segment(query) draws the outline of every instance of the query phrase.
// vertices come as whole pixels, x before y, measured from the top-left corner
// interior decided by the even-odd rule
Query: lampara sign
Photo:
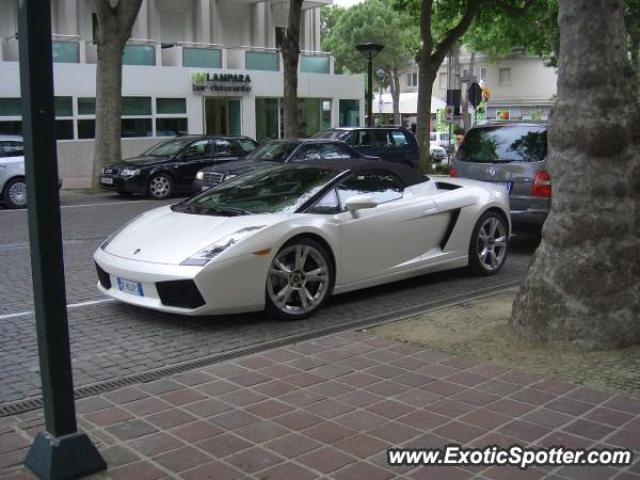
[[[248,92],[252,90],[251,76],[244,74],[209,73],[207,72],[194,72],[192,75],[192,88],[194,92],[200,93],[233,92],[237,93]]]

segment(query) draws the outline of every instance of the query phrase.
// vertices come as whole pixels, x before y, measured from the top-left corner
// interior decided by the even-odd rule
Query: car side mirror
[[[357,210],[364,209],[374,208],[378,206],[378,202],[370,195],[358,195],[350,198],[345,202],[345,207],[348,211],[353,212]]]

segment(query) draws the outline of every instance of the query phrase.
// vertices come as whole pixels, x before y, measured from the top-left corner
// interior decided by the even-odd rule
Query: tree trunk
[[[142,0],[121,0],[114,5],[108,0],[94,0],[93,4],[98,20],[96,36],[97,52],[96,79],[96,111],[94,157],[92,183],[94,189],[98,188],[99,173],[104,166],[121,160],[121,111],[122,79],[122,58],[125,46],[138,13]]]
[[[470,129],[471,125],[471,116],[468,111],[469,109],[469,105],[468,90],[471,83],[467,83],[463,85],[465,91],[462,92],[462,106],[461,106],[463,118],[463,127],[466,133]],[[473,77],[474,81],[477,81],[477,78],[474,73],[475,67],[475,58],[476,52],[472,50],[468,68],[469,76]]]
[[[95,189],[100,171],[106,165],[120,161],[122,156],[121,151],[121,120],[122,62],[123,48],[113,42],[102,45],[98,44],[97,55],[98,66],[96,73],[96,113],[93,180]]]
[[[392,97],[393,107],[393,115],[394,119],[393,123],[396,125],[401,125],[400,103],[400,74],[398,68],[392,68],[391,71],[391,75],[390,88]]]
[[[299,124],[297,104],[298,74],[298,65],[300,50],[300,28],[303,0],[290,0],[287,32],[281,48],[284,68],[284,134],[285,138],[295,138],[299,136]]]
[[[549,165],[553,186],[552,209],[544,227],[542,241],[532,260],[526,279],[514,302],[511,320],[511,328],[519,337],[542,342],[568,342],[574,347],[584,349],[605,349],[640,343],[640,129],[640,108],[636,97],[632,95],[632,72],[628,65],[624,45],[623,0],[560,0],[560,64],[557,101],[553,111],[549,137],[550,152]]]
[[[431,173],[432,169],[432,162],[430,154],[430,138],[431,116],[431,99],[433,87],[439,65],[433,64],[427,52],[421,51],[417,57],[417,61],[419,68],[419,73],[418,106],[416,136],[418,142],[420,155],[420,170],[424,173]]]

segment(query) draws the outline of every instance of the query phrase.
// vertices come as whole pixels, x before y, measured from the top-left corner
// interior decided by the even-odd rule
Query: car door
[[[207,139],[202,139],[194,142],[188,145],[180,154],[176,163],[174,179],[177,186],[181,189],[188,188],[190,189],[195,179],[197,172],[204,167],[211,158],[211,142]]]
[[[409,165],[414,168],[419,165],[419,155],[417,143],[414,138],[411,138],[413,134],[398,129],[389,131],[390,139],[394,146],[394,153],[393,154],[397,162]]]
[[[338,184],[336,190],[342,211],[337,217],[340,229],[341,247],[341,265],[339,283],[346,284],[413,269],[423,265],[425,254],[437,246],[446,228],[447,222],[445,216],[438,215],[438,207],[431,198],[404,194],[404,187],[399,179],[388,171],[371,171],[366,173],[356,174]],[[379,204],[374,208],[359,210],[355,213],[344,211],[344,204],[347,199],[356,195],[371,195]]]
[[[383,153],[389,153],[384,151],[383,145],[386,141],[384,136],[384,132],[380,130],[370,129],[363,129],[361,130],[357,130],[353,132],[351,140],[351,145],[363,155],[380,157],[386,160]],[[382,138],[380,138],[380,133],[383,133]]]

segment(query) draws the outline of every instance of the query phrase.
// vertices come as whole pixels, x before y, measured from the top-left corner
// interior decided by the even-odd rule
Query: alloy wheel
[[[163,198],[167,197],[170,193],[171,189],[171,183],[169,179],[164,176],[156,176],[151,179],[149,186],[149,191],[151,195],[155,198]]]
[[[16,181],[11,184],[8,190],[8,197],[12,204],[18,207],[25,207],[27,203],[27,194],[26,183],[22,181]]]
[[[477,245],[477,253],[480,262],[487,271],[491,272],[500,268],[506,256],[508,241],[505,224],[497,216],[489,216],[482,224],[478,232]]]
[[[270,299],[278,310],[289,315],[304,315],[314,310],[320,306],[325,298],[329,289],[330,279],[330,268],[326,258],[318,249],[313,246],[305,244],[296,244],[285,248],[278,253],[270,266],[267,283],[267,288]]]

